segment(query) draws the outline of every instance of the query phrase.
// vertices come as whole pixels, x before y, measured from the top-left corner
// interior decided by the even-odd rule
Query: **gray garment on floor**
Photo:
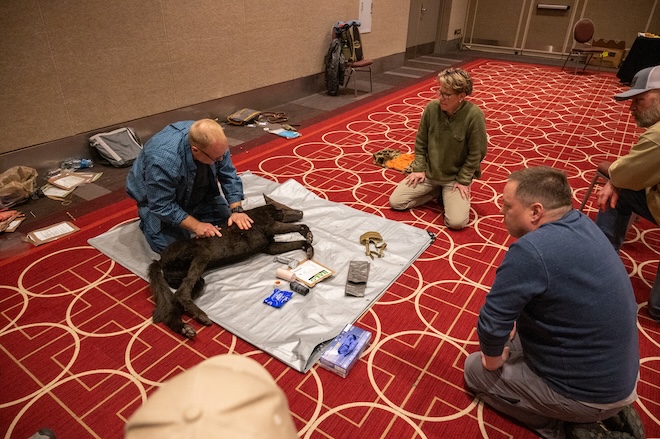
[[[352,323],[374,304],[387,289],[433,241],[425,230],[357,210],[343,204],[328,201],[317,196],[294,180],[279,184],[249,173],[241,174],[246,199],[243,203],[245,210],[265,204],[262,193],[276,201],[304,212],[303,222],[309,226],[314,235],[315,260],[334,271],[334,275],[318,284],[306,295],[295,294],[282,308],[277,309],[262,303],[273,291],[276,269],[286,266],[274,260],[274,256],[261,254],[241,263],[211,271],[205,274],[206,291],[195,303],[208,314],[210,319],[230,332],[301,372],[309,370],[321,355],[323,344],[338,335],[346,324]],[[159,257],[149,247],[136,221],[116,228],[89,240],[90,244],[146,281],[148,267],[152,260]],[[349,263],[351,260],[368,260],[371,265],[364,297],[352,297],[344,295]],[[367,231],[378,231],[388,245],[384,257],[371,261],[364,253],[364,247],[358,238]],[[303,251],[291,251],[284,255],[301,260],[305,257]],[[300,240],[299,234],[288,234],[277,238],[283,240]]]

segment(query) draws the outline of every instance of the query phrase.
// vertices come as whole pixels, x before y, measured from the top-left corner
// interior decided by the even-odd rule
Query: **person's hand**
[[[608,207],[615,208],[618,200],[618,192],[616,187],[615,187],[608,181],[602,188],[598,194],[597,201],[598,206],[601,211],[605,211]]]
[[[469,200],[470,188],[457,182],[453,182],[452,192],[456,190],[458,190],[459,191],[462,198],[462,199]]]
[[[236,212],[232,213],[228,220],[228,227],[235,223],[239,228],[239,229],[246,230],[251,228],[254,221],[244,212]]]
[[[503,365],[508,359],[510,355],[510,350],[509,346],[504,346],[501,356],[496,356],[492,357],[490,356],[486,356],[482,351],[481,356],[482,360],[482,364],[486,369],[490,371],[494,371],[502,367]]]
[[[220,227],[209,223],[199,222],[195,228],[194,231],[196,238],[206,238],[214,236],[221,237],[222,235],[220,231]]]
[[[412,172],[403,180],[405,181],[407,186],[412,186],[414,189],[418,183],[421,183],[425,181],[425,172]]]

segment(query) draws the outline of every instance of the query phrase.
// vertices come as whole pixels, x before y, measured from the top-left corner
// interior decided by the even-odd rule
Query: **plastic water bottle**
[[[84,169],[93,167],[93,161],[90,159],[68,159],[63,161],[61,165],[62,170],[74,171],[78,169]]]

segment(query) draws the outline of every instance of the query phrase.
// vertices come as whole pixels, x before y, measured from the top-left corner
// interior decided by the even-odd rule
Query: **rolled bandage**
[[[294,282],[296,279],[296,275],[290,270],[289,270],[282,268],[278,268],[276,271],[276,275],[277,277],[289,282]]]

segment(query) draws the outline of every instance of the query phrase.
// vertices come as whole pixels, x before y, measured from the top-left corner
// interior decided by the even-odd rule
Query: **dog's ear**
[[[271,205],[281,212],[283,217],[282,222],[295,222],[301,220],[303,217],[303,211],[293,209],[281,203],[275,201],[266,195],[262,194],[267,205]]]

